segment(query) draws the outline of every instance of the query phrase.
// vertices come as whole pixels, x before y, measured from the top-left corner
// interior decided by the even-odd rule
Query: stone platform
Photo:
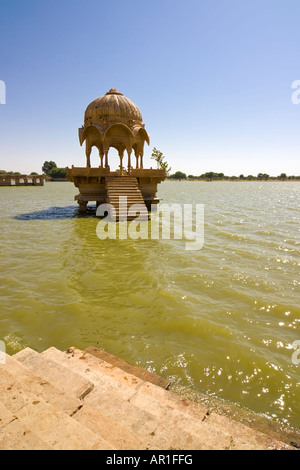
[[[295,450],[290,445],[219,414],[168,391],[169,382],[162,378],[96,348],[90,347],[83,351],[72,347],[64,353],[53,347],[41,353],[27,348],[13,356],[6,355],[6,363],[0,366],[0,382],[1,392],[0,413],[0,450],[6,450],[267,450]]]

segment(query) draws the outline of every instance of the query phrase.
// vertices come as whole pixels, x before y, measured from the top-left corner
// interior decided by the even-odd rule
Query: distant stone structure
[[[157,192],[157,185],[167,177],[164,169],[143,169],[144,142],[150,145],[150,139],[143,123],[141,114],[137,106],[113,87],[109,92],[91,102],[85,111],[84,124],[79,130],[79,140],[81,146],[85,141],[86,157],[86,168],[77,167],[67,168],[67,178],[75,184],[79,189],[80,194],[75,197],[82,212],[86,211],[88,202],[93,201],[98,205],[105,203],[116,204],[117,195],[128,196],[128,204],[143,203],[146,210],[150,209],[152,204],[158,203]],[[120,165],[117,170],[111,171],[109,164],[109,150],[113,146],[118,152]],[[99,150],[99,168],[91,168],[90,156],[93,146]],[[125,152],[127,153],[126,169],[122,166]],[[135,162],[134,169],[132,165],[132,152],[134,152]]]
[[[20,175],[0,174],[0,186],[44,186],[44,176],[42,175]]]

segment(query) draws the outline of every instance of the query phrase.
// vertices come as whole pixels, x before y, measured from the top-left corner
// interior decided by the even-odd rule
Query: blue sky
[[[300,78],[300,0],[153,0],[149,1],[123,0],[2,0],[0,4],[0,79],[6,83],[6,104],[0,104],[0,169],[25,172],[40,171],[44,160],[55,160],[58,166],[85,166],[84,148],[79,146],[78,129],[83,123],[84,110],[91,101],[114,87],[135,102],[142,114],[151,142],[145,149],[145,164],[151,166],[150,156],[154,146],[161,150],[174,171],[180,170],[197,175],[210,170],[229,174],[256,174],[260,172],[277,175],[283,172],[300,175],[300,106],[292,103],[292,83]],[[92,157],[92,165],[99,166],[95,151]]]

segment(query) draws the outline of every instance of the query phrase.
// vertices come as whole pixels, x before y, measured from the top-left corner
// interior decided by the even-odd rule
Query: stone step
[[[114,196],[110,197],[108,198],[109,202],[117,207],[126,207],[130,206],[134,204],[138,204],[142,207],[145,208],[145,207],[144,200],[143,202],[140,198],[134,197],[128,197],[125,202],[125,200],[120,200],[118,196]]]
[[[106,179],[105,185],[112,185],[110,186],[116,185],[120,186],[125,185],[138,185],[138,182],[136,178],[127,178],[121,179],[123,178],[119,178],[110,180]]]
[[[64,352],[52,347],[41,353],[42,357],[52,361],[63,366],[63,367],[75,372],[87,381],[93,384],[93,386],[106,387],[118,390],[127,401],[145,381],[132,375],[88,353],[73,347]]]
[[[141,442],[146,442],[148,447],[157,447],[163,445],[163,449],[169,449],[174,445],[179,449],[183,449],[221,448],[229,446],[231,439],[230,434],[220,431],[214,434],[209,427],[201,427],[202,444],[199,435],[200,426],[207,413],[207,409],[195,405],[193,413],[187,413],[187,405],[171,393],[155,385],[146,383],[142,380],[104,362],[89,354],[71,347],[67,353],[60,353],[55,347],[42,353],[46,357],[74,370],[81,374],[94,384],[93,391],[85,398],[84,403],[108,419],[116,421],[121,425],[128,428],[132,434],[138,434]],[[159,389],[159,400],[155,399],[150,392]],[[141,420],[148,425],[141,426]],[[80,416],[84,414],[84,410],[80,410]],[[197,409],[198,415],[194,416]]]
[[[93,432],[87,427],[45,402],[40,401],[36,401],[25,406],[18,411],[17,415],[19,420],[28,428],[35,431],[41,439],[51,445],[55,450],[114,450],[113,446],[100,436]]]
[[[199,443],[198,435],[193,436],[188,427],[192,419],[192,415],[186,415],[183,406],[181,411],[175,413],[175,407],[165,414],[157,417],[154,409],[150,409],[145,402],[141,403],[134,398],[140,395],[139,391],[145,383],[142,379],[133,376],[118,368],[106,363],[87,353],[72,348],[66,353],[60,353],[56,348],[51,348],[41,354],[46,357],[76,371],[81,374],[94,384],[92,392],[84,398],[84,404],[88,404],[90,408],[97,410],[100,414],[111,420],[118,422],[121,426],[129,428],[131,433],[138,434],[141,441],[147,443],[147,447],[158,447],[164,441],[164,449],[170,449],[174,444],[181,449],[191,449]],[[179,433],[176,429],[177,421],[179,414],[186,416],[187,424],[185,430],[182,426]],[[146,403],[150,398],[149,394],[144,396]],[[201,418],[206,415],[206,410],[202,410]],[[170,430],[170,424],[173,420],[174,429]],[[152,384],[152,387],[158,388],[168,394],[168,392]],[[81,410],[81,415],[85,412]]]
[[[96,434],[105,436],[112,446],[119,450],[158,450],[158,448],[154,446],[149,442],[140,438],[137,434],[129,430],[126,426],[122,426],[113,419],[108,417],[86,404],[74,415],[74,419],[90,429]]]
[[[108,183],[106,184],[106,188],[114,189],[118,189],[119,188],[124,190],[126,189],[139,190],[138,185],[138,184],[134,182],[130,182],[128,183]]]
[[[219,450],[223,449],[240,450],[248,450],[252,449],[265,450],[271,447],[278,449],[288,447],[281,442],[277,441],[265,435],[242,424],[214,412],[210,413],[206,408],[167,391],[156,387],[149,383],[144,383],[129,401],[142,409],[146,409],[155,416],[158,421],[167,420],[171,429],[176,428],[177,432],[173,436],[173,442],[179,442],[183,435],[191,435],[197,449],[202,450]]]
[[[121,196],[124,200],[124,197],[135,196],[142,197],[141,193],[139,191],[130,189],[125,189],[125,188],[119,191],[117,188],[112,190],[113,189],[109,188],[109,193],[112,195],[117,196]]]
[[[57,388],[73,397],[78,398],[82,400],[93,388],[93,384],[75,372],[69,371],[61,365],[49,360],[30,348],[27,348],[13,356],[17,360],[28,368],[48,381]]]
[[[108,181],[114,181],[118,180],[122,181],[127,180],[127,181],[132,180],[137,181],[137,178],[133,176],[125,175],[121,175],[123,176],[116,176],[118,177],[112,176],[108,176],[105,178],[107,182]]]
[[[179,397],[163,388],[140,379],[134,387],[136,393],[122,394],[130,404],[140,409],[141,413],[148,412],[155,418],[157,424],[156,431],[143,433],[139,432],[142,442],[147,441],[146,445],[156,447],[165,441],[165,448],[168,449],[172,446],[171,442],[181,449],[216,449],[233,448],[242,450],[251,448],[266,449],[271,443],[270,439],[247,428],[243,425],[229,420],[224,417],[218,417],[216,413],[209,414],[207,408]],[[132,375],[126,374],[118,367],[110,368],[107,361],[96,362],[90,355],[72,347],[67,354],[74,370],[78,369],[76,362],[83,361],[89,370],[98,368],[122,383],[127,383]],[[93,392],[86,399],[94,403]],[[59,355],[54,351],[57,361],[61,360]],[[80,409],[80,413],[84,414],[84,409]],[[94,381],[96,395],[97,385]],[[109,360],[109,354],[105,357]],[[133,410],[128,411],[133,414]],[[92,381],[91,377],[87,378]]]
[[[29,449],[36,450],[41,449],[58,450],[87,449],[111,449],[115,448],[104,439],[76,421],[72,417],[82,406],[80,401],[66,395],[52,387],[47,387],[48,383],[41,377],[36,375],[34,380],[34,373],[21,364],[19,368],[14,364],[18,361],[7,359],[6,367],[0,370],[1,408],[0,449]],[[21,440],[25,435],[24,444]],[[11,369],[11,365],[16,366]],[[20,370],[21,374],[17,375]]]
[[[124,190],[124,191],[113,190],[108,189],[108,192],[109,196],[116,198],[116,197],[122,201],[126,200],[126,199],[135,197],[143,200],[142,194],[135,191]]]
[[[52,347],[40,354],[28,348],[12,357],[7,356],[6,365],[0,367],[1,402],[0,407],[0,449],[107,450],[137,450],[141,449],[170,450],[239,450],[292,449],[288,446],[229,418],[210,412],[207,408],[180,397],[167,390],[164,380],[151,383],[146,379],[157,380],[157,376],[152,377],[147,371],[139,372],[139,376],[132,373],[135,367],[96,348],[89,347],[85,352],[72,347],[64,353]]]
[[[25,426],[19,419],[17,415],[11,412],[0,402],[0,450],[55,450],[55,448],[48,443],[44,442],[40,437]]]
[[[85,349],[85,352],[92,355],[108,364],[110,364],[116,368],[120,369],[129,374],[138,377],[138,378],[158,386],[164,389],[168,389],[171,383],[166,379],[159,376],[154,373],[135,365],[130,363],[107,352],[93,346],[89,346],[89,347]],[[114,370],[113,368],[109,370]]]
[[[137,216],[136,214],[130,215],[124,214],[124,207],[119,208],[120,201],[122,206],[123,201],[120,200],[120,196],[127,196],[126,204],[127,212],[128,212],[129,207],[135,204],[139,204],[144,209],[141,209],[140,214],[145,220],[149,220],[148,210],[145,204],[141,191],[139,190],[138,183],[136,178],[121,177],[119,178],[106,178],[107,201],[115,207],[116,211],[116,221],[126,220],[130,221],[134,220]]]
[[[144,411],[129,403],[130,398],[136,393],[138,389],[145,381],[85,352],[72,348],[63,353],[54,348],[50,348],[42,353],[42,356],[64,366],[72,371],[76,371],[87,379],[93,383],[94,387],[92,392],[93,396],[90,401],[87,395],[83,402],[83,407],[74,415],[74,419],[87,424],[94,412],[94,418],[91,422],[93,431],[103,429],[104,423],[109,423],[113,433],[114,423],[117,431],[118,431],[114,438],[109,434],[109,442],[117,443],[118,437],[123,436],[122,440],[117,444],[124,448],[132,445],[135,439],[138,448],[158,448],[153,441],[151,434],[157,425],[154,421],[152,415]],[[138,429],[143,426],[150,431],[141,436]],[[121,430],[127,430],[124,435]]]
[[[13,411],[18,409],[28,402],[24,399],[31,400],[43,400],[58,408],[62,411],[69,415],[74,414],[81,404],[81,401],[55,387],[48,381],[43,378],[34,371],[29,369],[13,357],[6,355],[6,365],[0,369],[0,388],[4,391],[1,396],[3,404],[12,402],[14,405]]]
[[[110,189],[109,193],[110,197],[119,198],[117,199],[123,201],[130,198],[134,198],[143,199],[141,195],[138,192],[134,191],[130,191],[126,190],[122,191],[115,190],[117,191],[111,191]]]

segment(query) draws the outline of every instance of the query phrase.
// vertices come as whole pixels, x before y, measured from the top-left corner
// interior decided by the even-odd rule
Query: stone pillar
[[[131,154],[132,150],[130,149],[131,150],[127,150],[128,156],[128,174],[130,174],[131,170]]]
[[[87,201],[83,201],[79,200],[78,202],[79,206],[79,212],[82,213],[86,213],[87,211]]]
[[[136,164],[136,169],[140,168],[139,167],[139,155],[137,150],[135,150]]]
[[[103,161],[104,153],[100,151],[99,150],[100,164],[100,168],[103,168]]]
[[[90,168],[91,166],[90,158],[91,152],[91,148],[87,143],[86,145],[86,154],[87,164],[87,168]]]
[[[123,164],[124,150],[120,150],[119,152],[120,166],[120,174],[123,175]]]
[[[108,166],[108,151],[110,150],[106,150],[105,153],[105,168],[108,168],[109,164]]]

